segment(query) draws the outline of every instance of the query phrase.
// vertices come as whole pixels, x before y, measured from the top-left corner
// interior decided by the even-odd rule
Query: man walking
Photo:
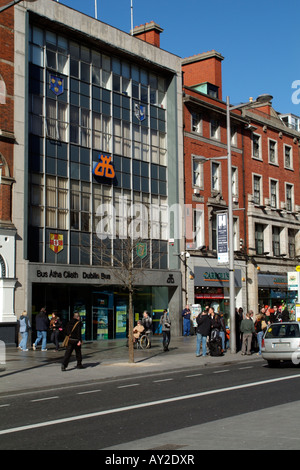
[[[82,356],[81,352],[82,338],[81,333],[82,323],[80,319],[80,316],[78,312],[74,312],[73,318],[69,322],[66,327],[66,335],[69,336],[69,339],[67,347],[64,358],[62,362],[61,371],[65,371],[69,363],[70,358],[73,351],[75,349],[76,358],[77,362],[77,369],[83,369],[82,362]]]
[[[33,350],[36,350],[37,345],[42,341],[42,346],[41,350],[43,351],[47,351],[47,332],[49,325],[49,321],[46,313],[46,309],[42,308],[40,312],[36,317],[36,322],[37,338],[35,342],[33,344]]]
[[[183,323],[183,336],[189,336],[190,334],[190,320],[191,312],[189,308],[189,305],[186,305],[185,309],[182,311]]]

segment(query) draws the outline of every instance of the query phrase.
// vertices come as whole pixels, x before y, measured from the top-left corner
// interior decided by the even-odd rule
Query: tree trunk
[[[130,363],[134,363],[134,352],[133,331],[134,324],[133,317],[133,295],[131,290],[129,290],[129,309],[128,330],[128,343],[129,357],[129,361]]]

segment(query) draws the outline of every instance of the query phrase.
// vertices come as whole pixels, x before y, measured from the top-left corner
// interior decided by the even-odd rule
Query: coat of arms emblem
[[[50,84],[49,86],[51,91],[57,96],[63,94],[64,90],[64,79],[60,77],[50,74]]]
[[[61,234],[56,234],[50,233],[50,249],[56,254],[63,250],[64,246],[63,245],[63,235]]]

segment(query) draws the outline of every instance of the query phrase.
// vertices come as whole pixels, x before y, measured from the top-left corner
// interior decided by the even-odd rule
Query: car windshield
[[[299,326],[298,324],[272,324],[268,329],[265,337],[266,339],[271,338],[298,338],[300,337]]]

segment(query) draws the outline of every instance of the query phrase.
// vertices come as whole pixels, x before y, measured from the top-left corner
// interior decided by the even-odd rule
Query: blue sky
[[[133,21],[134,27],[154,20],[165,30],[161,35],[161,48],[183,58],[214,49],[224,55],[223,68],[223,100],[229,94],[232,105],[249,100],[250,95],[255,98],[260,94],[267,93],[273,95],[273,108],[282,113],[292,113],[300,116],[300,83],[300,36],[299,21],[300,5],[299,0],[218,0],[211,1],[195,0],[177,0],[133,0]],[[97,19],[126,32],[130,33],[131,21],[131,0],[97,0]],[[61,0],[59,2],[93,17],[95,16],[95,0]],[[297,99],[292,102],[293,92]],[[299,84],[295,83],[292,89],[292,84],[298,80]]]

